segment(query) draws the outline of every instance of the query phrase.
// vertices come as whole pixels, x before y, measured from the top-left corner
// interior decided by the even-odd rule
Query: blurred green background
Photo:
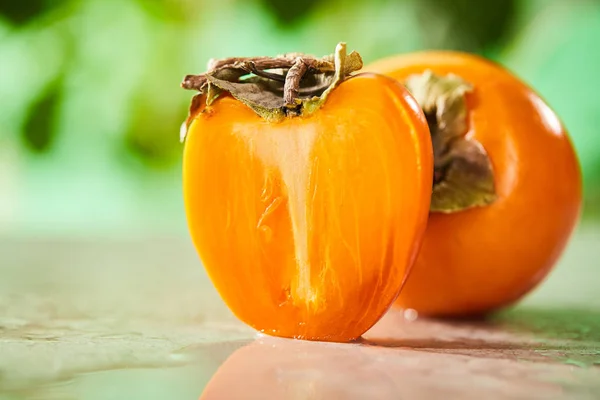
[[[587,219],[600,214],[600,84],[597,78],[600,68],[600,1],[592,0],[320,0],[63,0],[0,0],[0,234],[21,235],[89,235],[126,236],[157,232],[173,235],[187,235],[181,197],[180,168],[182,148],[177,136],[192,94],[178,87],[184,74],[202,72],[208,59],[232,56],[273,55],[296,50],[317,55],[330,54],[338,41],[346,41],[351,49],[359,50],[366,62],[397,53],[436,48],[457,49],[480,53],[507,66],[536,89],[560,115],[571,134],[583,166]]]

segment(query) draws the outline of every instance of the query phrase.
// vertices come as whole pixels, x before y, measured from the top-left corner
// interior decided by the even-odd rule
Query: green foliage
[[[298,50],[319,56],[328,53],[339,40],[360,51],[366,63],[392,54],[429,48],[457,49],[481,53],[504,63],[538,90],[563,119],[577,148],[584,171],[588,209],[600,208],[600,144],[596,139],[600,113],[597,102],[600,86],[594,76],[600,68],[600,52],[593,51],[600,36],[600,3],[592,0],[567,1],[559,0],[401,0],[346,1],[223,0],[218,2],[189,0],[120,0],[0,1],[0,142],[19,162],[15,175],[0,181],[0,190],[13,204],[24,198],[19,214],[10,214],[15,227],[56,228],[79,225],[85,231],[100,205],[116,221],[128,226],[143,221],[173,221],[167,216],[154,216],[151,211],[168,203],[171,210],[180,209],[177,178],[181,156],[178,135],[191,95],[178,87],[184,74],[202,72],[210,57],[272,55]],[[1,182],[15,182],[17,176],[20,184],[6,189]],[[53,219],[39,220],[50,211]],[[173,193],[170,197],[155,194]]]
[[[304,0],[300,1],[278,0],[259,0],[259,2],[263,4],[268,12],[272,14],[281,29],[288,29],[308,16],[311,11],[316,7],[320,0]]]
[[[37,153],[47,152],[51,147],[56,130],[55,124],[58,109],[60,105],[60,80],[52,82],[46,90],[40,92],[40,97],[33,102],[29,109],[26,121],[21,132],[24,144],[31,150]]]
[[[24,24],[44,13],[54,5],[60,2],[57,0],[53,1],[49,0],[27,0],[27,3],[23,2],[19,2],[12,0],[0,0],[0,16],[4,17],[6,20],[13,24],[18,25]]]
[[[488,0],[484,1],[476,0],[422,0],[417,2],[419,13],[423,26],[430,27],[423,30],[428,46],[440,48],[456,49],[464,51],[483,53],[495,46],[501,44],[509,33],[516,11],[516,0]]]

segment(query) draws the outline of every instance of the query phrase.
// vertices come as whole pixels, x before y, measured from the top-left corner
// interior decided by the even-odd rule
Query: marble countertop
[[[189,241],[179,238],[160,238],[137,240],[64,239],[44,240],[1,238],[0,246],[0,400],[136,399],[329,399],[600,399],[600,228],[582,226],[556,270],[542,286],[514,308],[485,321],[431,321],[394,309],[356,344],[329,344],[279,339],[259,335],[236,320],[224,306],[205,275]]]

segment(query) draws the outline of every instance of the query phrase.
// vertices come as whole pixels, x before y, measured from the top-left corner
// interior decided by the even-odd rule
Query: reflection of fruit
[[[544,278],[563,250],[579,215],[581,198],[581,182],[579,165],[565,130],[552,110],[529,88],[501,67],[474,56],[450,52],[430,52],[395,57],[377,62],[365,69],[385,74],[406,83],[409,78],[428,72],[440,77],[458,76],[473,88],[462,97],[466,102],[466,140],[478,142],[487,153],[493,170],[496,199],[491,204],[450,213],[432,212],[423,245],[412,274],[398,300],[398,304],[431,315],[464,315],[482,313],[510,304],[525,294]],[[434,137],[434,151],[439,154]],[[429,121],[437,122],[428,115]]]
[[[200,396],[200,400],[258,399],[263,400],[298,399],[342,399],[347,400],[380,399],[393,399],[398,392],[396,380],[387,373],[388,367],[396,367],[379,360],[389,359],[394,350],[350,344],[321,343],[273,338],[266,338],[254,342],[235,351],[215,373]]]
[[[384,336],[367,334],[377,343],[381,340],[386,346],[311,342],[265,337],[236,350],[218,369],[203,390],[199,400],[306,400],[422,399],[439,398],[443,399],[482,398],[493,388],[499,390],[504,398],[529,398],[532,390],[541,398],[560,397],[565,391],[559,384],[539,379],[539,374],[532,373],[531,364],[515,360],[514,350],[494,350],[494,356],[490,357],[490,350],[477,334],[473,338],[463,327],[459,328],[450,325],[436,328],[423,320],[413,324],[399,324],[386,316],[376,329]],[[523,351],[521,356],[533,359],[540,357],[532,351]],[[472,376],[479,378],[465,386],[463,378]],[[426,348],[426,352],[407,349],[414,346]],[[466,354],[470,354],[475,362],[467,362]],[[440,334],[444,335],[444,340],[440,341]]]
[[[425,228],[431,191],[432,151],[426,122],[414,99],[396,82],[385,77],[368,74],[347,79],[330,94],[322,108],[308,116],[288,117],[279,122],[267,122],[234,98],[223,95],[194,119],[187,134],[184,157],[184,195],[189,226],[193,241],[214,284],[225,302],[240,319],[258,330],[271,335],[329,341],[345,341],[357,338],[374,324],[392,304],[415,257]]]

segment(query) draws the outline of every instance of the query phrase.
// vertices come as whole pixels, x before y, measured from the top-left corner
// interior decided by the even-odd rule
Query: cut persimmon
[[[426,121],[414,98],[397,81],[374,74],[349,75],[363,65],[356,53],[346,54],[344,45],[339,45],[334,59],[274,58],[267,63],[261,58],[215,62],[207,75],[186,77],[183,87],[201,90],[192,105],[189,119],[184,127],[185,145],[183,167],[184,199],[190,233],[207,273],[224,301],[240,320],[268,335],[326,341],[348,341],[358,338],[382,316],[395,300],[415,258],[425,229],[431,193],[433,163],[432,148]],[[262,70],[260,66],[281,67],[284,73]],[[253,71],[252,78],[243,78],[244,71]]]

